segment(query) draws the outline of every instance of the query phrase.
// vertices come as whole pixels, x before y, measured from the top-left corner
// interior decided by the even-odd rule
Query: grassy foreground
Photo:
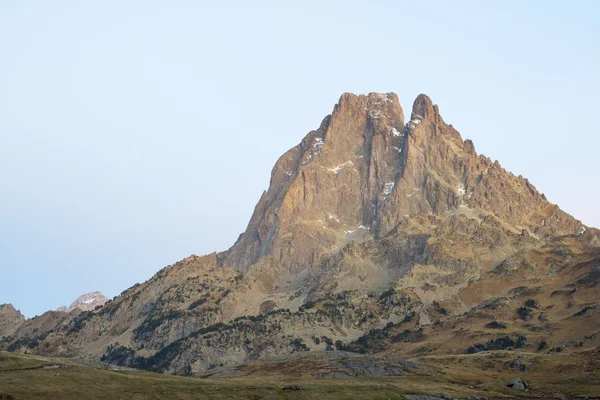
[[[486,398],[520,396],[529,397],[589,397],[600,396],[600,384],[583,379],[573,379],[573,373],[577,366],[566,356],[562,362],[551,366],[557,373],[540,370],[530,377],[525,374],[518,374],[526,379],[532,379],[532,391],[518,392],[503,386],[505,376],[516,376],[516,374],[497,374],[490,357],[484,355],[439,357],[419,360],[436,369],[437,373],[433,375],[413,375],[405,377],[381,379],[317,379],[301,374],[294,377],[280,376],[269,374],[265,376],[253,375],[222,380],[214,380],[180,377],[140,371],[117,371],[80,365],[71,360],[18,355],[9,353],[0,353],[0,400],[47,399],[111,399],[301,399],[403,399],[402,393],[437,395],[445,393],[457,398]],[[296,391],[284,391],[283,387],[288,384],[301,384],[304,389]],[[561,366],[572,366],[569,371],[563,370]],[[589,354],[593,357],[599,354]]]

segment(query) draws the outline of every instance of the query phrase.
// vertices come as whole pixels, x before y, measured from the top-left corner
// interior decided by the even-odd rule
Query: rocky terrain
[[[499,163],[477,153],[471,140],[463,140],[457,130],[443,120],[438,107],[425,95],[418,96],[407,119],[395,93],[360,95],[345,93],[318,128],[280,158],[272,170],[270,185],[260,198],[245,232],[228,251],[201,256],[193,255],[163,269],[147,281],[125,290],[121,295],[92,310],[70,313],[48,312],[23,324],[0,344],[10,351],[69,357],[183,375],[209,376],[249,363],[310,351],[320,354],[343,351],[398,359],[515,350],[550,356],[599,348],[600,232],[573,218],[548,200],[528,180],[504,170]],[[352,376],[365,369],[360,364],[336,364],[316,374]],[[387,361],[377,361],[368,368],[399,374]]]
[[[102,293],[98,291],[88,293],[84,294],[77,298],[69,307],[65,306],[58,308],[56,311],[70,312],[76,309],[83,311],[90,311],[95,309],[96,307],[104,305],[109,299],[102,294]]]
[[[17,329],[25,320],[24,316],[19,312],[21,311],[16,310],[12,304],[0,304],[0,338],[13,334]]]

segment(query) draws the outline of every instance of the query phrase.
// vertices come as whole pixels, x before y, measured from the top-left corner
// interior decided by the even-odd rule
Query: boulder
[[[510,360],[505,363],[505,366],[511,369],[516,370],[522,372],[526,372],[531,370],[532,366],[531,360],[525,357],[517,357],[516,359]]]
[[[517,377],[512,379],[507,382],[506,386],[512,388],[516,390],[522,391],[528,388],[529,385],[528,385],[527,381]]]

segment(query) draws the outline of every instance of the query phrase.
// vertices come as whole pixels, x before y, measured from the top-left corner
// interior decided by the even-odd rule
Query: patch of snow
[[[393,182],[388,182],[390,183],[385,183],[383,190],[383,194],[386,196],[388,196],[392,191],[395,185],[395,183]]]
[[[546,219],[543,219],[541,223],[541,226],[545,226],[546,224]]]
[[[400,132],[397,130],[395,129],[397,128],[392,128],[391,134],[395,137],[396,137],[400,136]]]
[[[352,161],[347,161],[344,163],[339,165],[332,169],[329,169],[329,171],[333,172],[336,174],[338,174],[345,166],[349,165],[353,165]]]
[[[457,194],[461,196],[464,196],[466,193],[464,185],[459,185],[457,188]]]
[[[417,126],[423,119],[423,117],[419,115],[414,115],[414,116],[409,122],[407,125],[414,124],[412,125]]]
[[[90,294],[86,296],[81,300],[81,303],[86,304],[90,304],[94,302],[97,298],[98,296],[95,294]]]
[[[369,114],[371,118],[376,119],[380,118],[381,114],[382,113],[378,110],[371,110]]]
[[[412,197],[413,195],[414,194],[419,191],[418,187],[417,189],[414,189],[411,193],[406,196],[408,197]]]
[[[581,235],[585,234],[586,230],[586,228],[584,227],[582,227],[580,234]]]
[[[316,155],[320,154],[324,144],[323,140],[321,137],[317,137],[314,141],[312,146],[314,151],[318,154]]]
[[[359,230],[368,230],[368,227],[362,226],[364,225],[359,225],[358,227],[353,230],[346,230],[345,233],[347,234],[351,234]]]
[[[328,218],[331,219],[332,219],[339,223],[340,222],[338,218],[337,217],[337,216],[329,214]]]
[[[402,148],[400,148],[395,146],[392,148],[396,150],[400,153],[402,152]]]

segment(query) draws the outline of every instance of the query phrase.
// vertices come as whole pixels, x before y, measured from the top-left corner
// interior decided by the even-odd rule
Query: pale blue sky
[[[268,185],[271,168],[278,157],[319,124],[343,92],[396,92],[406,113],[419,92],[427,93],[440,107],[442,115],[466,137],[474,140],[477,149],[516,174],[527,176],[548,198],[587,224],[600,226],[598,171],[599,132],[595,123],[600,105],[600,1],[328,1],[301,1],[290,7],[279,1],[39,1],[3,0],[0,7],[0,303],[11,302],[29,317],[68,303],[82,293],[98,289],[110,297],[185,256],[227,249],[245,228],[257,200]]]

